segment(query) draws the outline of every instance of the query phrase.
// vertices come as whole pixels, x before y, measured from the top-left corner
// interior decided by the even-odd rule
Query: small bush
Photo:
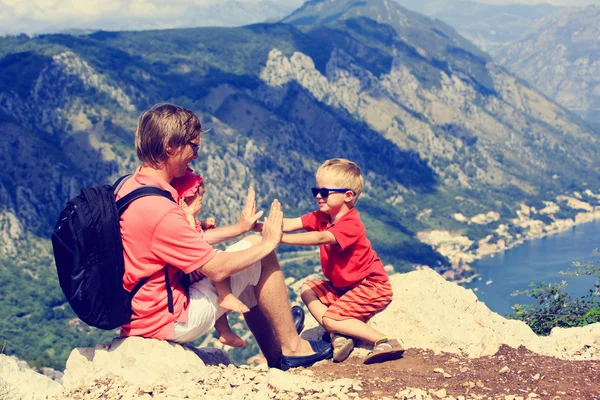
[[[516,292],[512,295],[526,295],[536,299],[536,303],[532,305],[517,304],[513,306],[514,314],[508,317],[523,321],[529,325],[536,334],[543,335],[549,335],[553,327],[581,327],[600,321],[600,285],[598,279],[594,285],[583,297],[574,299],[564,290],[567,285],[565,281],[553,284],[544,283],[538,284],[530,283],[531,289]],[[580,275],[590,275],[600,278],[600,267],[592,263],[578,263],[573,263],[576,268],[574,272],[563,273],[573,276]]]

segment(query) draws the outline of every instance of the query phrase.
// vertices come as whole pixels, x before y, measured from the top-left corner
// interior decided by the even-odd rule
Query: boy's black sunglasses
[[[327,198],[330,193],[344,193],[349,191],[353,193],[355,196],[355,192],[350,189],[346,188],[318,188],[312,187],[311,190],[314,197],[318,196],[319,195],[323,198]]]

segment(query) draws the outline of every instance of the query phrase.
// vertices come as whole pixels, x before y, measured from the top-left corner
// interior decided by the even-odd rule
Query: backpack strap
[[[117,207],[120,215],[124,212],[133,201],[139,198],[147,196],[159,196],[164,197],[174,202],[175,201],[169,192],[158,187],[157,186],[145,185],[134,190],[123,197],[116,202]],[[119,186],[123,184],[125,182],[120,182]]]
[[[119,214],[122,215],[123,213],[134,200],[147,196],[159,196],[164,197],[174,202],[175,201],[169,192],[156,186],[149,185],[145,185],[134,190],[117,201],[116,204]],[[167,292],[168,302],[168,309],[170,313],[174,313],[173,295],[168,274],[168,265],[165,265],[164,269],[165,275],[165,284]],[[115,189],[115,195],[116,195],[126,180],[132,176],[130,175],[125,175],[117,180],[113,186]],[[149,279],[149,277],[145,277],[137,283],[131,293],[131,297],[132,299],[139,290]]]
[[[115,197],[123,185],[132,175],[133,174],[128,174],[119,178],[112,186],[114,189],[114,191]]]
[[[168,308],[169,312],[173,314],[174,312],[173,298],[173,294],[171,289],[170,280],[168,273],[168,264],[164,267],[165,283],[167,288]]]

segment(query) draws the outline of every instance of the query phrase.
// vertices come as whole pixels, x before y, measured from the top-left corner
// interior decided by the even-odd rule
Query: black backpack
[[[146,196],[162,196],[174,201],[170,193],[155,186],[145,186],[138,188],[115,202],[115,197],[124,182],[131,175],[126,175],[110,185],[83,188],[78,196],[68,201],[61,213],[51,237],[60,286],[66,298],[79,318],[90,326],[108,330],[117,328],[129,322],[132,314],[131,299],[149,278],[147,277],[138,282],[131,292],[123,288],[124,265],[123,246],[120,231],[120,216],[134,200]],[[173,312],[172,294],[168,278],[168,268],[164,266],[169,302],[169,311]]]

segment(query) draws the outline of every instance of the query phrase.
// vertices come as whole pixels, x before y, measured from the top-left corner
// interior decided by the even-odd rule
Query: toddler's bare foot
[[[244,340],[233,332],[234,331],[228,330],[230,331],[219,332],[219,341],[224,344],[233,347],[246,347],[246,344]]]
[[[236,312],[243,313],[249,312],[250,310],[246,305],[233,295],[230,293],[219,299],[219,304],[222,308]]]

